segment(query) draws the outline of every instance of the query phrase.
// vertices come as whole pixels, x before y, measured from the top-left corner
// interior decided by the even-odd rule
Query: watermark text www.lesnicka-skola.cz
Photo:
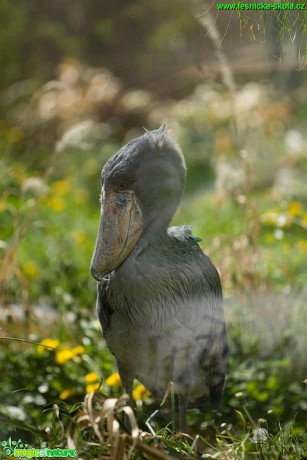
[[[29,459],[34,458],[74,458],[77,456],[76,449],[60,449],[62,448],[51,449],[46,447],[38,448],[33,448],[24,443],[19,439],[18,441],[12,440],[11,437],[6,441],[1,441],[0,444],[1,447],[6,456],[18,458],[25,458]]]
[[[292,11],[290,10],[302,11],[306,10],[306,3],[298,3],[277,1],[269,3],[257,2],[248,3],[237,1],[232,3],[228,2],[229,3],[217,3],[216,6],[218,10],[240,10],[238,11],[247,10],[256,10],[260,11],[267,10],[273,10],[277,11],[283,10],[287,10]]]

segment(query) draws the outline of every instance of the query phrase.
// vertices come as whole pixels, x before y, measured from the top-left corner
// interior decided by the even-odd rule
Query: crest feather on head
[[[144,129],[150,140],[154,146],[159,148],[161,150],[164,148],[168,148],[175,149],[180,151],[180,148],[177,141],[175,137],[172,133],[168,128],[167,123],[162,124],[158,129],[150,131],[145,128]]]

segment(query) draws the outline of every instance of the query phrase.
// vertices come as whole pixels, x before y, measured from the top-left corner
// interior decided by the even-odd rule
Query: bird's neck
[[[167,205],[164,204],[160,209],[149,215],[146,223],[144,226],[144,230],[141,238],[148,242],[158,239],[163,241],[167,236],[167,230],[179,204],[180,198],[179,196],[177,200],[172,202]]]

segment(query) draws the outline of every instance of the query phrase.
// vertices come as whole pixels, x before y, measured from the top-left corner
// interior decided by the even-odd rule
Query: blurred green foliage
[[[20,0],[14,4],[6,0],[2,0],[0,7],[0,17],[3,25],[0,34],[0,87],[4,88],[8,85],[26,79],[31,79],[35,84],[50,80],[55,76],[56,67],[65,59],[69,58],[78,60],[87,66],[107,67],[120,77],[128,87],[150,88],[160,95],[173,94],[178,97],[190,93],[195,81],[199,81],[200,76],[192,69],[197,62],[201,66],[203,62],[211,61],[213,56],[213,46],[197,19],[205,13],[210,13],[220,29],[224,48],[229,49],[232,41],[235,46],[240,46],[239,37],[241,31],[241,42],[249,43],[251,39],[260,44],[265,43],[268,58],[274,60],[282,58],[286,59],[290,42],[292,55],[296,55],[297,65],[302,70],[306,65],[306,11],[295,12],[286,10],[268,11],[238,11],[230,16],[226,11],[217,13],[214,2],[188,2],[184,0],[153,0],[149,3],[145,0],[133,0],[128,3],[124,0],[115,0],[111,2],[96,0],[72,0],[47,2],[47,0]],[[177,85],[171,84],[174,77]]]
[[[1,65],[0,86],[5,87],[11,83],[30,78],[42,82],[52,78],[56,67],[63,59],[68,57],[79,60],[86,65],[106,67],[112,70],[119,76],[123,76],[128,84],[135,86],[142,81],[149,81],[158,76],[157,70],[162,63],[174,72],[183,60],[189,60],[189,53],[195,53],[202,40],[202,30],[193,16],[190,6],[184,0],[173,0],[166,2],[159,0],[153,0],[150,4],[144,0],[135,0],[128,3],[123,0],[106,1],[90,0],[85,3],[81,0],[70,0],[49,2],[45,0],[20,0],[16,4],[3,0],[0,7],[0,15],[3,25],[0,35],[1,49]]]

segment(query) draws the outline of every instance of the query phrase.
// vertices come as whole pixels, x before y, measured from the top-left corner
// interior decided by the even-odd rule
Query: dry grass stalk
[[[140,431],[132,408],[126,404],[128,400],[128,395],[124,395],[119,398],[111,398],[105,399],[97,393],[91,392],[85,396],[82,410],[74,418],[68,428],[67,435],[67,439],[68,447],[78,449],[78,437],[79,433],[89,428],[93,430],[94,437],[97,439],[98,443],[92,442],[84,442],[90,445],[95,446],[108,447],[111,460],[130,460],[134,452],[137,451],[144,453],[150,458],[160,460],[171,460],[172,458],[160,449],[149,446],[139,439]],[[123,412],[130,426],[131,434],[123,431],[124,426],[119,417]]]

